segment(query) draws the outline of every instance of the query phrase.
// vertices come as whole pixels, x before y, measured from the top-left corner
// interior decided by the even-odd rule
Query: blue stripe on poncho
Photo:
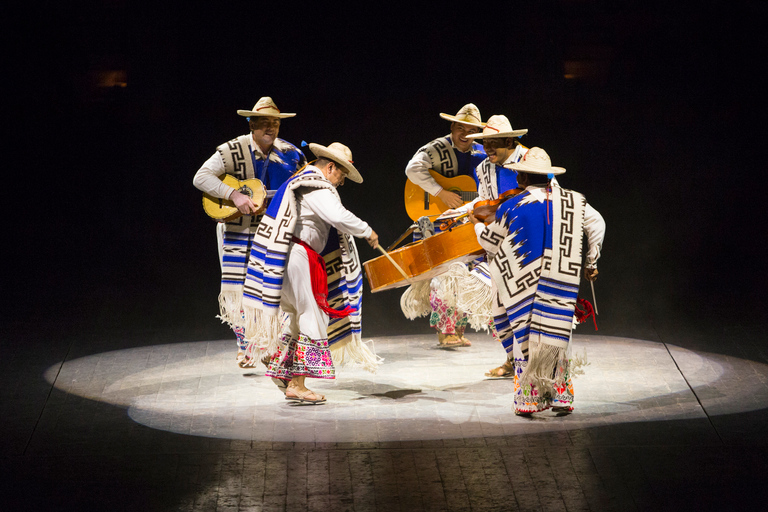
[[[548,278],[539,274],[538,282],[529,295],[515,304],[507,306],[504,315],[497,316],[494,320],[497,331],[501,332],[513,325],[517,325],[511,336],[506,336],[501,341],[508,353],[512,351],[514,342],[523,343],[528,340],[532,333],[568,342],[569,333],[559,333],[541,329],[541,319],[564,321],[569,321],[573,315],[573,304],[578,292],[578,286]],[[532,199],[529,193],[522,193],[508,200],[499,207],[496,213],[497,220],[504,223],[511,235],[511,244],[514,248],[515,258],[521,268],[529,265],[543,258],[545,250],[553,248],[553,227],[551,221],[553,217],[552,201],[540,202]],[[542,299],[546,299],[546,303],[542,303]]]

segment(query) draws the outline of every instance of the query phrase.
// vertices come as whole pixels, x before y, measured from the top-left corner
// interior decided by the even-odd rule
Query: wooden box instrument
[[[477,241],[473,223],[467,222],[430,237],[411,243],[388,253],[391,258],[403,269],[410,279],[405,278],[386,256],[380,256],[364,263],[365,272],[372,292],[374,292],[406,286],[414,282],[432,278],[445,272],[452,263],[459,262],[465,263],[473,260],[484,254],[484,250]]]

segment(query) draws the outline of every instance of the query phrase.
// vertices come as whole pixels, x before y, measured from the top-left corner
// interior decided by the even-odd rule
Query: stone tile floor
[[[503,361],[502,349],[483,334],[472,334],[473,347],[437,350],[433,334],[375,338],[376,352],[385,359],[376,375],[354,368],[341,368],[335,381],[311,381],[312,386],[329,397],[323,406],[298,406],[287,403],[260,367],[244,371],[235,365],[233,340],[163,343],[92,353],[74,350],[52,364],[13,354],[3,362],[0,426],[2,430],[2,510],[358,510],[703,510],[747,508],[768,497],[762,481],[767,468],[768,364],[650,341],[605,336],[576,335],[579,350],[586,349],[590,364],[576,381],[576,411],[569,416],[545,412],[528,419],[512,414],[509,380],[485,380],[482,373]]]

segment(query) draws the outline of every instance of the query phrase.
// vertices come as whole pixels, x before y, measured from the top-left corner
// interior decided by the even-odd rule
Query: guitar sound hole
[[[249,196],[247,197],[253,198],[253,190],[246,186],[243,186],[237,191],[243,194]]]

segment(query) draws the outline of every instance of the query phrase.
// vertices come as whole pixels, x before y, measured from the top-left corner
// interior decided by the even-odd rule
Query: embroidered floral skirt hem
[[[432,310],[430,317],[430,326],[436,328],[440,333],[448,335],[463,335],[469,320],[467,314],[459,311],[454,307],[450,307],[442,300],[437,295],[434,289],[430,293],[430,303]]]
[[[283,343],[276,353],[271,357],[266,376],[278,378],[284,380],[289,380],[295,377],[303,376],[312,378],[335,379],[335,371],[327,339],[313,339],[300,333],[297,339],[287,334],[283,334]]]
[[[514,379],[514,410],[523,413],[541,412],[552,407],[563,407],[573,411],[574,391],[571,378],[570,365],[570,360],[560,362],[554,372],[554,383],[546,389],[539,389],[533,382],[521,380],[528,360],[515,358],[514,363],[515,374]]]

